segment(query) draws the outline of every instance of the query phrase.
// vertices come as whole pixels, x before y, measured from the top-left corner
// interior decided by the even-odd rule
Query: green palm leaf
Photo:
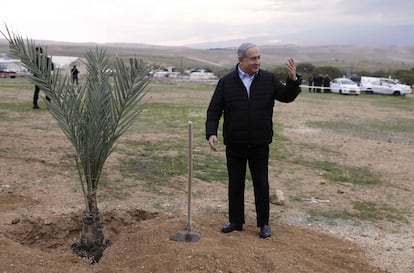
[[[85,62],[87,73],[86,81],[83,85],[77,86],[72,85],[69,77],[62,75],[60,71],[53,71],[48,63],[47,49],[42,56],[37,56],[35,43],[29,39],[24,39],[20,36],[11,33],[7,27],[7,35],[2,33],[9,43],[12,54],[20,59],[23,64],[34,76],[30,76],[29,80],[40,87],[51,100],[45,100],[50,113],[56,120],[59,126],[75,149],[75,159],[85,197],[87,212],[90,208],[87,199],[88,195],[97,191],[104,164],[114,148],[116,142],[138,118],[146,102],[144,98],[148,91],[147,86],[152,78],[148,75],[152,67],[136,59],[131,59],[126,64],[121,58],[115,58],[113,62],[114,75],[110,75],[107,71],[111,68],[111,60],[104,50],[98,47],[85,53]]]

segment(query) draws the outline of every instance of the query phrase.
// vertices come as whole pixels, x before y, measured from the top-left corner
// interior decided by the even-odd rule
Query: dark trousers
[[[36,84],[35,87],[33,98],[33,107],[38,107],[38,101],[40,89]],[[50,100],[50,99],[47,95],[46,98],[49,102]]]
[[[229,222],[236,224],[245,224],[244,197],[246,170],[247,162],[249,167],[253,182],[256,211],[257,226],[262,227],[269,224],[269,192],[268,171],[269,149],[269,145],[253,146],[232,146],[228,145],[226,148],[227,167],[229,180],[228,196],[229,206]]]
[[[40,89],[37,85],[35,85],[35,89],[33,99],[33,106],[38,107],[38,101]]]

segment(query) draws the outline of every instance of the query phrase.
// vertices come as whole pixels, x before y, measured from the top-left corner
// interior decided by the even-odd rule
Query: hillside
[[[318,66],[327,65],[337,67],[348,72],[355,70],[365,70],[369,71],[386,70],[394,68],[409,69],[414,67],[414,46],[372,46],[342,45],[303,46],[295,45],[276,45],[268,46],[264,45],[260,46],[262,55],[262,64],[264,68],[282,66],[288,57],[293,57],[299,63],[308,62]],[[82,56],[86,50],[91,49],[97,46],[104,47],[111,55],[126,56],[137,56],[153,64],[163,66],[174,66],[178,68],[194,67],[209,68],[213,70],[218,70],[231,68],[235,63],[236,59],[235,52],[235,48],[198,49],[182,47],[167,47],[139,44],[104,44],[82,43],[74,43],[51,41],[39,41],[39,43],[46,45],[50,55]],[[0,39],[0,53],[8,53],[8,45],[4,39]]]

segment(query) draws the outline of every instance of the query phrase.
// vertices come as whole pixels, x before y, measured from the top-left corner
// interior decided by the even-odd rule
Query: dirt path
[[[294,103],[287,105],[278,104],[275,120],[285,125],[284,134],[292,144],[292,154],[302,158],[330,160],[348,166],[361,166],[370,168],[381,176],[382,184],[375,187],[329,183],[320,173],[305,165],[290,164],[295,158],[271,163],[271,190],[281,189],[289,196],[285,206],[271,206],[273,238],[266,240],[258,239],[252,192],[246,191],[247,223],[244,231],[224,235],[219,232],[220,226],[226,222],[227,200],[226,185],[194,181],[194,230],[201,233],[202,239],[194,244],[178,243],[168,240],[170,236],[185,227],[185,192],[178,187],[173,189],[160,187],[158,192],[145,191],[139,183],[126,195],[120,196],[105,187],[101,190],[100,203],[106,234],[112,243],[99,264],[92,266],[72,254],[68,246],[78,238],[80,227],[79,211],[84,207],[77,183],[77,176],[66,154],[70,153],[71,147],[46,110],[34,111],[30,109],[31,89],[17,90],[0,88],[0,103],[19,102],[18,109],[0,108],[0,272],[50,273],[55,272],[266,272],[382,272],[405,273],[414,272],[414,250],[413,213],[405,213],[406,222],[339,220],[312,220],[306,212],[310,207],[323,208],[351,209],[353,200],[367,200],[413,211],[414,172],[411,167],[414,150],[413,136],[400,134],[372,136],[364,138],[309,126],[309,122],[348,120],[371,118],[374,112],[378,120],[393,117],[406,117],[407,111],[399,111],[359,102],[357,97],[347,97],[343,100],[330,99],[329,104],[321,105],[317,97],[306,94]],[[128,135],[127,138],[146,139],[163,137],[154,135]],[[109,158],[108,165],[116,165],[119,156],[116,152]],[[118,178],[115,171],[110,178]],[[197,148],[208,152],[207,147]]]

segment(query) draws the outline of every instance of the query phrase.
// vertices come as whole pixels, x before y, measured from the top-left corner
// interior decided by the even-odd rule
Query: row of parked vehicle
[[[411,93],[411,87],[408,85],[399,83],[398,80],[393,79],[389,78],[373,77],[360,76],[352,76],[348,78],[343,77],[335,79],[330,82],[330,88],[331,92],[335,93],[344,94],[351,94],[358,95],[362,92],[376,94],[384,94],[398,96],[404,96],[407,94]]]

